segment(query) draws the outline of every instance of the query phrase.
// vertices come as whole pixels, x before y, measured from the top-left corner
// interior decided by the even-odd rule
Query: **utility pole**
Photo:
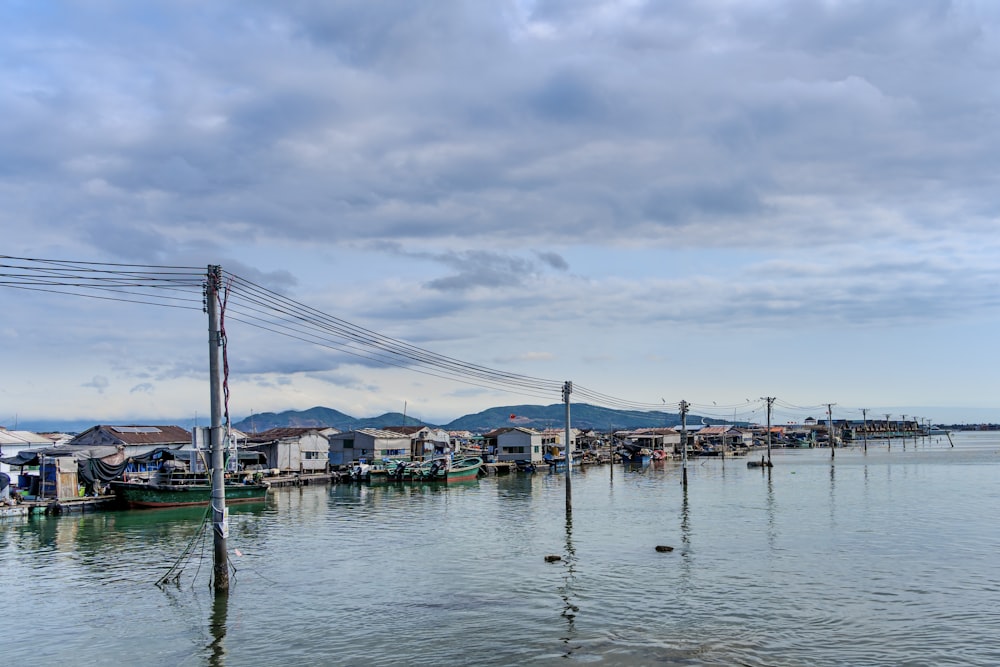
[[[828,413],[828,435],[831,452],[831,459],[835,458],[835,438],[832,419],[832,403],[827,403]]]
[[[863,417],[863,450],[866,454],[867,450],[867,416],[866,418],[867,409],[862,409]]]
[[[888,451],[891,451],[891,436],[889,432],[889,419],[891,415],[889,413],[885,413],[886,423],[886,440],[887,438]]]
[[[566,483],[566,509],[567,517],[571,516],[572,508],[571,477],[572,461],[572,448],[570,426],[570,399],[572,391],[572,381],[565,381],[563,389],[563,398],[565,405],[565,437],[566,443],[565,447],[566,465],[565,479]]]
[[[684,399],[679,404],[682,428],[682,485],[686,488],[688,483],[687,470],[687,441],[686,418],[689,405]]]
[[[222,411],[222,388],[219,375],[220,359],[220,349],[223,344],[220,320],[218,294],[221,284],[221,267],[217,265],[208,265],[205,289],[205,307],[209,321],[209,355],[211,406],[210,444],[211,448],[211,505],[214,542],[214,555],[213,582],[216,595],[229,593],[229,578],[227,544],[228,529],[225,502]]]
[[[772,432],[771,425],[772,408],[773,402],[777,399],[774,397],[765,397],[767,405],[767,429],[766,433],[767,455],[767,466],[768,468],[772,467],[771,456],[771,437]]]
[[[900,431],[902,438],[902,443],[904,452],[906,449],[906,435],[905,431],[906,427],[906,414],[901,415]]]

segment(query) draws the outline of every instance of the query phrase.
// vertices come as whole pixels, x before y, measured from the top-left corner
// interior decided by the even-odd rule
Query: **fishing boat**
[[[401,480],[401,470],[410,463],[408,461],[387,459],[383,461],[368,463],[362,461],[352,464],[350,471],[350,476],[353,481],[371,484],[382,484]]]
[[[119,502],[129,507],[172,507],[210,504],[212,495],[212,483],[207,473],[190,473],[168,467],[164,467],[148,480],[112,481],[110,485]],[[264,502],[270,484],[250,478],[240,480],[226,479],[224,490],[226,503],[255,502]]]
[[[450,463],[444,458],[435,459],[412,466],[407,466],[402,472],[402,481],[436,482],[453,483],[474,481],[479,477],[483,462],[481,457],[467,457]]]
[[[428,481],[443,481],[449,483],[474,481],[479,477],[483,463],[482,457],[468,457],[455,461],[453,461],[450,466],[446,466],[435,471],[431,470],[431,474],[428,477]]]
[[[649,449],[637,444],[627,442],[622,445],[620,452],[621,459],[623,463],[634,466],[639,465],[645,466],[650,463],[652,453]]]

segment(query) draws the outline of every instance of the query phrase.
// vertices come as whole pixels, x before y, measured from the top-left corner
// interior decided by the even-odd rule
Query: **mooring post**
[[[209,351],[211,423],[210,430],[211,472],[211,505],[214,545],[213,587],[216,593],[227,593],[229,589],[229,578],[227,544],[228,529],[225,502],[222,409],[222,386],[219,373],[220,367],[220,351],[223,344],[220,320],[218,294],[221,284],[221,267],[217,265],[208,265],[205,293],[205,305],[209,321]]]

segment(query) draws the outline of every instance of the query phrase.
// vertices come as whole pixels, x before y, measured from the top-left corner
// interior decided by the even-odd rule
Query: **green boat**
[[[110,483],[118,501],[129,507],[168,507],[206,505],[210,504],[212,487],[209,481],[203,478],[199,480],[177,480],[166,483],[115,481]],[[269,485],[265,483],[242,483],[226,482],[225,487],[225,503],[261,502],[265,500]]]
[[[480,457],[469,457],[452,462],[449,467],[447,462],[439,459],[423,464],[420,469],[419,476],[414,478],[414,481],[455,483],[460,482],[475,481],[479,476],[483,461]]]

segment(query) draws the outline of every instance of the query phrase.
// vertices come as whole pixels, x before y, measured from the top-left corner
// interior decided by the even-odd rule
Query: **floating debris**
[[[674,547],[665,545],[658,545],[654,548],[658,552],[672,552],[674,549]]]
[[[561,561],[562,557],[559,555],[546,555],[545,557],[545,561],[548,562],[554,562]]]

